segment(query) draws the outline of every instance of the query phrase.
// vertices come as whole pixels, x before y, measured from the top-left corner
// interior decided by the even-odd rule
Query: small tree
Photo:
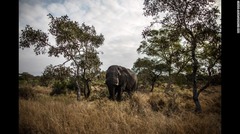
[[[53,66],[51,63],[50,65],[46,67],[41,78],[42,81],[41,81],[43,85],[48,86],[50,84],[51,84],[53,89],[51,95],[65,93],[67,92],[63,90],[67,90],[67,87],[69,83],[71,77],[72,72],[70,68],[71,67],[57,66]]]
[[[48,34],[43,32],[40,30],[34,30],[31,26],[27,25],[24,30],[20,30],[22,31],[20,38],[20,48],[25,49],[23,48],[28,48],[33,45],[36,55],[43,54],[47,52],[49,56],[59,57],[61,54],[66,60],[62,65],[70,61],[72,62],[71,65],[73,72],[74,70],[74,75],[78,89],[77,96],[77,100],[80,100],[81,91],[79,83],[82,82],[84,83],[84,92],[85,88],[89,91],[85,95],[85,97],[88,97],[90,93],[89,83],[94,75],[100,70],[99,68],[101,64],[100,60],[97,54],[96,48],[103,44],[104,38],[102,34],[98,35],[97,34],[93,26],[88,26],[83,23],[79,26],[78,22],[70,20],[67,15],[59,17],[54,17],[50,14],[47,14],[51,20],[49,24],[49,31],[51,35],[55,36],[56,41],[56,45],[50,44],[48,41]]]
[[[179,74],[190,60],[190,58],[187,58],[187,52],[184,48],[180,42],[180,36],[178,32],[173,30],[163,29],[155,30],[151,30],[147,28],[143,31],[143,35],[144,41],[141,42],[141,44],[137,50],[140,53],[145,54],[150,57],[157,58],[163,63],[166,65],[168,74],[168,84],[165,90],[167,92],[171,89],[171,85],[174,81],[173,74],[173,72],[175,76]]]
[[[51,63],[49,66],[45,67],[44,72],[43,71],[42,75],[40,79],[41,81],[41,85],[44,86],[50,86],[48,85],[53,84],[54,80],[55,80],[54,67]]]
[[[149,82],[151,86],[151,90],[149,91],[153,92],[153,91],[155,84],[162,74],[162,73],[167,71],[167,67],[166,64],[162,64],[160,63],[155,59],[156,60],[151,59],[144,57],[146,58],[138,58],[136,62],[134,63],[133,70],[138,73],[138,78],[143,81]]]

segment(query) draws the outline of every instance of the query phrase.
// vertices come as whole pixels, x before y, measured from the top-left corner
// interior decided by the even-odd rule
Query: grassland
[[[154,92],[135,92],[130,100],[126,94],[122,102],[114,102],[107,99],[106,92],[107,88],[93,88],[94,90],[89,98],[85,99],[83,96],[81,101],[77,101],[75,93],[70,93],[66,95],[54,96],[48,96],[52,89],[44,87],[37,86],[29,88],[33,90],[34,94],[30,99],[19,98],[19,133],[24,134],[33,134],[37,133],[44,134],[120,134],[221,134],[221,86],[210,87],[199,96],[203,111],[202,113],[194,113],[194,104],[192,100],[192,94],[191,89],[182,89],[175,87],[174,91],[167,94],[164,93],[162,88],[160,87],[155,88]]]

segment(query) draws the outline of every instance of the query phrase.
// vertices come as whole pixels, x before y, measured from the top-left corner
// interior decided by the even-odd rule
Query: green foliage
[[[31,48],[29,47],[34,46],[34,51],[36,54],[37,55],[46,53],[47,49],[46,50],[45,46],[48,45],[48,38],[47,34],[43,32],[40,30],[35,30],[31,27],[28,25],[26,25],[25,29],[20,31],[22,32],[20,38],[20,48],[24,49],[25,48]]]
[[[100,66],[102,63],[98,57],[99,51],[98,53],[96,49],[102,45],[104,41],[104,37],[102,34],[98,35],[97,34],[94,26],[88,26],[84,23],[81,25],[78,24],[78,22],[70,20],[67,15],[59,17],[54,17],[50,14],[48,14],[50,19],[49,28],[49,32],[55,37],[56,41],[56,45],[53,45],[48,42],[48,34],[43,32],[40,30],[34,30],[31,26],[27,25],[20,35],[20,48],[24,49],[33,46],[35,51],[36,55],[43,54],[47,52],[49,56],[53,56],[57,57],[62,56],[67,60],[63,64],[59,65],[59,68],[55,68],[52,66],[47,67],[43,75],[42,81],[44,85],[49,85],[46,81],[50,80],[55,79],[63,81],[65,76],[68,75],[69,69],[62,67],[66,62],[71,62],[71,67],[72,75],[74,75],[75,81],[82,82],[86,85],[83,87],[89,87],[89,81],[95,77],[100,71]]]
[[[185,86],[190,86],[192,81],[191,76],[192,75],[185,74],[187,75],[181,74],[175,75],[174,73],[173,77],[175,78],[175,84],[182,87]]]
[[[158,1],[154,0],[144,0],[144,15],[149,16],[154,16],[154,20],[153,24],[156,23],[160,23],[164,29],[167,29],[171,31],[174,31],[172,35],[180,35],[184,43],[184,51],[191,51],[191,55],[186,56],[191,58],[193,62],[190,65],[192,69],[185,69],[193,72],[193,64],[198,69],[197,73],[205,75],[209,75],[208,67],[210,69],[211,73],[215,72],[219,73],[221,52],[221,46],[220,25],[216,22],[220,15],[218,8],[214,5],[214,1],[208,1],[204,0],[196,1],[182,1],[184,0],[176,1],[168,1],[162,0]],[[151,37],[158,32],[155,30],[151,31],[148,27],[143,33],[144,38]],[[159,18],[160,12],[168,12],[161,20]],[[175,36],[171,36],[174,41]],[[164,43],[168,40],[163,40]],[[150,42],[153,38],[150,38]],[[178,59],[175,63],[177,64]],[[167,39],[166,37],[162,39]],[[159,51],[164,51],[163,49]],[[181,53],[183,51],[178,51]]]
[[[32,76],[34,75],[27,73],[29,72],[22,72],[24,73],[19,73],[19,85],[27,85],[34,86],[39,85],[40,81],[40,76]]]
[[[214,4],[215,1],[211,1],[203,0],[193,1],[179,0],[175,1],[159,0],[144,0],[144,15],[154,17],[154,21],[151,26],[155,23],[160,23],[164,29],[169,29],[174,31],[184,39],[185,43],[185,47],[190,51],[191,61],[191,66],[193,87],[193,91],[194,101],[196,105],[196,111],[201,111],[201,107],[198,98],[200,92],[207,88],[212,79],[212,75],[215,74],[220,73],[220,69],[221,45],[220,40],[221,42],[220,31],[220,25],[216,22],[219,17],[220,13],[218,9]],[[207,81],[205,85],[199,88],[197,92],[197,78],[202,75],[208,75]],[[148,36],[148,32],[143,32],[143,36]],[[161,12],[167,15],[160,17]],[[153,33],[157,33],[154,30]],[[148,28],[146,31],[151,28]],[[152,34],[150,31],[150,35]]]
[[[70,67],[58,66],[53,66],[51,63],[50,65],[46,67],[43,73],[42,77],[42,81],[48,85],[54,81],[54,80],[65,81],[63,80],[68,80],[71,76],[72,71],[71,71]]]
[[[34,78],[34,76],[26,72],[22,72],[24,73],[20,73],[19,76],[19,80],[24,80],[29,81]]]
[[[73,91],[77,91],[77,87],[75,79],[72,77],[67,81],[67,85],[66,86],[68,90]]]
[[[162,73],[166,72],[167,68],[168,67],[164,64],[159,63],[156,59],[150,59],[145,57],[143,58],[138,58],[136,62],[134,64],[133,69],[136,73],[137,71],[139,81],[146,82],[141,84],[151,84],[151,85],[155,83],[159,79],[162,74]]]
[[[50,94],[52,97],[53,95],[66,94],[67,92],[67,83],[63,81],[55,81],[52,87],[53,89],[51,93]]]
[[[146,54],[148,57],[155,60],[156,68],[147,67],[149,68],[148,74],[149,72],[151,75],[151,70],[154,70],[162,68],[165,72],[163,73],[168,76],[168,81],[167,79],[168,84],[169,84],[167,88],[171,87],[171,83],[175,82],[175,78],[173,78],[172,74],[178,74],[183,71],[184,71],[185,66],[190,62],[190,60],[188,52],[189,50],[183,46],[184,45],[180,43],[180,35],[178,31],[165,28],[162,28],[158,30],[153,29],[153,30],[149,29],[145,29],[143,32],[143,37],[144,39],[138,49],[137,48],[138,53]],[[146,64],[148,63],[144,63],[142,64]]]

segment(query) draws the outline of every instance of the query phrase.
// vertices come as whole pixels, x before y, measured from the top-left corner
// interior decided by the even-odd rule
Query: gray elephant
[[[135,91],[137,88],[137,77],[134,72],[131,71],[131,70],[121,66],[115,65],[113,65],[109,67],[106,72],[106,80],[105,82],[108,88],[109,92],[109,99],[114,100],[116,99],[116,95],[117,96],[117,100],[120,101],[122,97],[122,93],[125,91],[126,92],[131,96],[133,91]]]

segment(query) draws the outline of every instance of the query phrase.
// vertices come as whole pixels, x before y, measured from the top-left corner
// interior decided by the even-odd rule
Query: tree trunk
[[[151,87],[150,93],[151,91],[152,93],[154,88],[155,82],[152,82]]]
[[[78,80],[79,78],[79,66],[77,66],[77,71],[75,79],[76,78],[77,89],[78,87],[77,94],[77,101],[80,101],[81,92],[81,88],[80,88]],[[76,63],[75,62],[75,64],[76,64]]]
[[[84,86],[84,94],[87,99],[90,95],[90,90],[89,81],[91,80],[88,79],[83,81],[85,82]]]
[[[173,89],[171,89],[172,81],[171,68],[172,61],[172,57],[170,54],[170,58],[168,62],[167,61],[168,69],[168,81],[167,85],[165,89],[165,93],[169,92],[169,91]]]
[[[90,82],[89,78],[86,77],[86,70],[84,67],[82,80],[84,84],[84,94],[85,98],[88,98],[90,95],[90,89],[89,82]]]
[[[193,40],[191,44],[192,46],[192,58],[193,62],[192,65],[193,71],[192,69],[193,73],[192,71],[193,83],[193,100],[195,104],[196,108],[195,106],[195,111],[198,112],[202,112],[201,106],[198,98],[199,96],[198,92],[197,91],[197,80],[196,76],[197,76],[198,65],[198,61],[197,61],[195,52],[196,48],[197,45],[195,40]]]
[[[81,88],[80,87],[77,79],[76,78],[77,89],[78,87],[77,94],[77,101],[80,101],[81,92]]]
[[[172,79],[173,79],[171,74],[169,74],[168,82],[166,88],[165,89],[165,93],[166,93],[173,90],[171,86],[172,84]]]

